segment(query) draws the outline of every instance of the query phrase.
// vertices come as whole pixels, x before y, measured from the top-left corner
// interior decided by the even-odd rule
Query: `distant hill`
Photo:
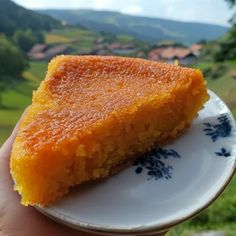
[[[224,34],[229,29],[226,27],[211,24],[195,23],[190,23],[156,18],[142,17],[127,15],[116,12],[103,11],[85,10],[40,10],[39,13],[44,13],[73,25],[78,24],[96,32],[104,32],[114,34],[125,34],[130,35],[138,39],[153,43],[157,42],[157,41],[169,39],[184,43],[193,43],[202,40],[212,40]]]
[[[21,30],[30,29],[33,31],[38,31],[45,30],[47,31],[52,29],[61,27],[61,22],[47,15],[45,15],[29,10],[26,9],[20,6],[9,0],[0,0],[0,33],[4,33],[7,35],[11,35],[17,30]]]

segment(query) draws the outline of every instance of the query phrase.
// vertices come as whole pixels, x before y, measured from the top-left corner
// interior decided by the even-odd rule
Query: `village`
[[[47,61],[57,55],[64,54],[91,55],[108,55],[129,56],[136,57],[145,58],[156,61],[164,61],[168,63],[172,63],[177,60],[183,65],[190,65],[196,62],[201,53],[202,47],[203,49],[203,44],[193,44],[189,46],[183,45],[175,42],[169,41],[165,42],[161,42],[155,45],[151,45],[145,44],[145,47],[136,42],[136,41],[124,43],[118,41],[108,42],[103,36],[98,36],[95,40],[90,50],[83,50],[77,51],[69,45],[76,43],[79,44],[79,39],[76,40],[72,39],[69,44],[62,43],[46,44],[38,44],[34,45],[28,53],[29,58],[34,61]]]

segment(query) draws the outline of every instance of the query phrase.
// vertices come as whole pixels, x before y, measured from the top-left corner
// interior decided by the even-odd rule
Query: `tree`
[[[220,40],[214,53],[214,57],[215,61],[220,62],[226,60],[232,60],[236,58],[236,14],[235,12],[230,21],[232,25],[232,26],[228,33],[226,34],[222,40]],[[230,8],[234,8],[236,5],[236,0],[225,0],[228,4]]]
[[[0,36],[0,106],[1,104],[1,92],[14,81],[19,79],[21,74],[27,65],[25,61],[24,57],[19,49],[15,46],[10,43],[5,36]]]
[[[229,2],[227,3],[231,6],[229,7],[234,7],[232,6],[236,5],[236,0],[225,0],[227,2]]]
[[[34,44],[39,43],[43,43],[44,41],[44,37],[42,33],[41,32],[37,32],[33,33],[32,30],[29,29],[25,31],[21,30],[18,30],[14,33],[13,40],[19,47],[21,49],[25,52],[27,52],[31,49]]]
[[[25,60],[22,54],[18,48],[13,45],[7,40],[5,36],[1,36],[0,39],[0,81],[4,81],[6,77],[9,77],[14,78],[15,76],[19,76],[24,69],[26,65]]]
[[[37,39],[37,43],[45,43],[45,37],[43,33],[41,32],[43,31],[38,31],[34,33],[34,34]]]
[[[41,31],[33,32],[33,31],[29,29],[27,30],[18,30],[14,33],[13,38],[13,40],[18,46],[22,51],[27,53],[32,47],[34,44],[39,43],[43,43],[45,42],[44,35]]]
[[[236,5],[236,0],[225,0],[228,4],[230,8],[234,8]],[[235,24],[236,22],[236,13],[234,13],[230,20],[231,23]]]
[[[29,10],[22,7],[16,4],[14,1],[10,0],[0,0],[0,32],[2,32],[7,35],[7,36],[12,37],[16,30],[25,30],[30,29],[35,32],[42,31],[49,31],[56,28],[61,28],[62,26],[61,22],[49,16],[43,15],[34,11]]]

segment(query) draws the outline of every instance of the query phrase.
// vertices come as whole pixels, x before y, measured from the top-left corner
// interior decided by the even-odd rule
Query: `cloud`
[[[174,12],[174,7],[171,5],[169,5],[166,9],[166,15],[168,16],[172,16],[172,15]]]
[[[131,14],[133,15],[143,13],[143,9],[142,7],[137,5],[132,5],[134,6],[127,6],[129,7],[122,9],[124,10],[121,10],[122,13]]]
[[[93,2],[92,7],[95,9],[99,9],[97,10],[102,9],[109,9],[113,8],[111,7],[115,5],[115,1],[113,0],[93,0],[95,1],[91,1]]]
[[[36,8],[44,8],[45,6],[45,1],[41,0],[34,1],[30,0],[23,0],[25,1],[19,0],[14,0],[15,2],[27,8],[33,9]]]

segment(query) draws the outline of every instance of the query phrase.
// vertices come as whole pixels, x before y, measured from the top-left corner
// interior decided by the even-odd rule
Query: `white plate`
[[[38,210],[50,217],[60,222],[80,230],[100,232],[113,235],[118,234],[143,234],[160,232],[169,228],[195,215],[210,205],[220,194],[229,182],[235,172],[236,148],[236,134],[235,123],[232,115],[226,105],[213,93],[209,92],[211,97],[187,133],[180,138],[172,145],[168,145],[146,157],[146,162],[141,161],[136,165],[129,168],[118,174],[103,181],[84,185],[72,190],[66,197],[55,204],[43,208],[37,207]]]

